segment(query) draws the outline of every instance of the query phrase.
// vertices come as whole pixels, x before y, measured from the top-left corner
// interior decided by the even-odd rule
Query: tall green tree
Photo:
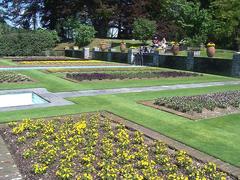
[[[133,24],[133,31],[134,37],[135,37],[139,40],[141,40],[145,45],[147,41],[147,40],[151,39],[156,32],[157,26],[155,21],[152,21],[145,18],[139,18],[135,20]]]
[[[231,46],[236,48],[240,46],[240,1],[238,0],[214,0],[211,5],[213,14],[214,15],[214,19],[217,26],[215,30],[215,33],[219,38],[220,43],[225,43],[225,44],[229,43],[229,47],[231,47]]]
[[[188,37],[192,38],[195,36],[202,36],[206,38],[207,34],[210,32],[213,27],[211,14],[205,9],[201,9],[200,4],[200,3],[189,2],[185,0],[175,0],[170,2],[168,8],[170,14],[172,14],[173,19],[177,25],[181,27],[184,31],[185,35],[185,37]]]

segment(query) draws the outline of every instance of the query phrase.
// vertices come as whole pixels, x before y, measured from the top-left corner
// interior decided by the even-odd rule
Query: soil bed
[[[202,174],[200,178],[204,177],[207,179],[214,179],[214,176],[225,179],[235,179],[233,176],[222,173],[213,163],[204,163],[188,156],[184,151],[178,151],[137,131],[132,127],[121,125],[121,119],[108,113],[103,112],[101,113],[96,113],[57,117],[53,117],[42,120],[27,120],[17,123],[11,123],[1,128],[0,133],[7,144],[24,178],[33,180],[38,179],[96,179],[159,179],[172,179],[183,178],[196,179],[198,173]]]

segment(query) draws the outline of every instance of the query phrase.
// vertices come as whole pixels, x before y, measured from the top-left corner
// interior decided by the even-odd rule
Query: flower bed
[[[50,69],[46,70],[46,72],[53,73],[65,73],[69,72],[73,73],[74,71],[74,73],[81,72],[104,72],[109,71],[110,73],[110,71],[114,72],[119,71],[124,72],[122,71],[126,72],[133,71],[139,72],[140,70],[140,72],[147,71],[159,71],[159,68],[153,67],[133,67],[129,66],[128,68],[95,68],[79,69]]]
[[[4,71],[0,72],[0,83],[16,83],[27,82],[31,82],[32,80],[28,77],[25,75],[13,72],[7,72],[5,71],[3,72]]]
[[[190,157],[183,151],[178,151],[171,149],[163,143],[148,138],[141,133],[125,126],[110,120],[104,115],[98,114],[79,115],[64,117],[57,117],[46,120],[25,120],[19,123],[9,123],[9,126],[1,129],[1,133],[6,142],[10,145],[12,152],[20,168],[21,173],[28,179],[34,180],[37,179],[155,179],[227,179],[232,179],[233,177],[219,171],[213,163],[208,163],[204,164]]]
[[[21,65],[34,66],[64,66],[62,65],[71,66],[112,66],[116,65],[115,66],[119,65],[123,66],[124,64],[117,63],[113,63],[97,60],[39,60],[37,61],[20,61],[17,63]]]
[[[65,77],[79,81],[88,80],[101,80],[122,79],[131,79],[135,78],[139,79],[146,78],[159,78],[178,77],[193,77],[198,76],[201,74],[184,72],[174,71],[153,71],[151,72],[131,72],[125,73],[127,72],[109,73],[67,73]]]
[[[240,91],[227,91],[229,92],[224,92],[218,93],[208,94],[192,96],[185,96],[179,97],[181,96],[171,97],[166,97],[155,100],[154,105],[161,107],[163,107],[162,110],[166,110],[167,112],[169,108],[171,113],[175,111],[191,115],[193,116],[193,120],[194,119],[206,117],[214,117],[235,112],[239,112],[240,108]],[[171,111],[171,109],[174,110],[174,111]],[[194,117],[195,115],[197,117],[195,118]]]

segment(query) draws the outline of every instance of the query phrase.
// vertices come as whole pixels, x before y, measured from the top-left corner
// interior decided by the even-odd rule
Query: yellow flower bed
[[[202,179],[200,180],[211,179],[218,179],[225,180],[227,175],[217,170],[216,165],[212,163],[197,163],[183,151],[174,151],[169,149],[164,143],[157,141],[153,142],[149,140],[140,132],[131,130],[120,124],[114,123],[107,118],[99,114],[89,115],[62,118],[60,117],[50,120],[25,120],[19,123],[10,123],[7,136],[11,136],[10,139],[17,142],[12,142],[16,147],[20,153],[25,164],[33,164],[30,166],[23,166],[26,173],[26,178],[37,175],[40,180],[46,178],[51,179],[126,179],[141,180],[145,179],[154,180],[160,180],[164,179],[175,180]]]
[[[22,61],[18,63],[22,64],[31,65],[46,64],[81,64],[96,63],[101,63],[104,61],[94,60],[62,60],[58,61],[56,60],[54,61]]]

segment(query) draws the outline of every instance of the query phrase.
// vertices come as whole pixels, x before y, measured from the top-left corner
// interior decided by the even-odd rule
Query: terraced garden
[[[64,123],[67,118],[60,117],[54,118],[47,118],[53,116],[58,116],[70,114],[93,112],[107,110],[117,115],[160,133],[228,163],[236,167],[240,167],[240,160],[238,154],[240,150],[238,134],[240,125],[238,121],[239,117],[239,113],[235,114],[229,114],[225,111],[226,116],[216,117],[199,121],[189,121],[188,118],[152,108],[147,107],[138,103],[141,101],[155,100],[158,98],[189,96],[197,96],[203,94],[209,95],[222,92],[233,91],[232,100],[238,90],[240,90],[239,85],[230,85],[226,86],[222,86],[153,92],[130,93],[110,95],[102,95],[90,97],[83,97],[69,98],[66,100],[73,101],[73,105],[57,107],[39,108],[6,112],[0,112],[0,123],[15,121],[30,118],[34,121],[20,121],[18,127],[27,122],[33,126],[35,122],[34,118],[45,118],[46,121],[35,121],[41,124],[45,122],[53,125],[55,129],[54,133],[59,133],[62,128],[71,128],[78,122],[83,122],[82,117],[70,119],[69,127]],[[15,73],[24,75],[35,80],[31,83],[0,83],[0,90],[13,89],[40,88],[45,88],[49,91],[59,93],[65,91],[70,92],[82,90],[105,89],[154,86],[159,86],[211,82],[221,82],[236,81],[239,79],[235,78],[186,72],[157,68],[129,68],[123,68],[76,69],[72,70],[66,69],[49,69],[46,71],[30,70],[26,71],[16,71]],[[17,125],[13,123],[8,127],[4,128],[4,132],[15,141],[10,142],[16,162],[21,162],[17,167],[26,167],[21,174],[33,177],[47,179],[54,177],[61,178],[61,174],[71,172],[69,177],[80,178],[83,176],[95,178],[101,176],[95,170],[103,172],[105,167],[100,167],[95,163],[91,166],[94,172],[85,172],[84,168],[78,169],[75,164],[62,173],[56,173],[61,171],[61,163],[60,159],[66,157],[58,153],[55,161],[51,164],[43,164],[41,160],[44,148],[40,151],[36,147],[37,155],[25,159],[23,155],[26,149],[33,150],[35,141],[43,140],[48,142],[49,147],[57,147],[52,138],[50,142],[43,138],[43,131],[39,130],[40,136],[36,137],[30,132],[28,127],[23,133],[17,135],[12,133],[12,129]],[[99,81],[81,81],[81,83],[64,79],[67,74],[75,74],[94,74],[94,73],[115,75],[128,77],[122,80],[114,79],[110,80],[106,79]],[[157,175],[166,179],[169,176],[175,178],[174,172],[166,173],[165,164],[161,164],[154,155],[154,141],[150,140],[143,135],[144,141],[144,146],[148,153],[149,159],[156,163]],[[166,144],[167,153],[162,155],[167,155],[170,164],[175,168],[176,176],[183,178],[187,176],[190,178],[190,171],[179,165],[176,158],[179,151],[173,150]],[[184,157],[191,158],[194,169],[200,172],[206,172],[205,167],[214,169],[214,173],[221,176],[224,180],[226,176],[222,174],[218,168],[215,170],[215,165],[211,164],[205,164],[183,153]],[[138,161],[131,160],[129,164],[133,167],[133,171],[129,174],[144,176],[143,172],[147,172],[152,165],[150,160],[147,166],[138,169]],[[101,122],[106,122],[107,119],[100,117],[101,121],[97,122],[99,135],[97,141],[97,149],[94,145],[93,150],[95,152],[103,146],[98,142],[104,139],[102,134],[107,133],[102,130]],[[122,128],[129,134],[130,153],[134,152],[131,148],[134,143],[134,129]],[[79,156],[73,157],[78,159],[73,162],[81,164],[87,163],[81,158],[86,154],[86,149],[81,148]],[[113,162],[119,161],[115,153],[119,146],[118,141],[113,138],[113,143],[114,155]],[[111,122],[111,127],[115,136],[118,134],[118,126],[116,122]],[[82,137],[86,137],[86,133],[95,128],[86,128]],[[213,179],[210,174],[201,174],[209,179]],[[86,119],[86,127],[91,127],[89,119]],[[121,169],[119,164],[113,166],[113,173],[115,168]],[[95,162],[102,156],[102,154],[97,154]],[[17,147],[20,151],[16,154],[13,149]],[[169,71],[172,76],[166,77],[158,75],[169,75]],[[57,152],[64,151],[68,150],[59,148]],[[235,178],[227,174],[227,179]],[[149,78],[137,78],[136,75],[140,77],[144,76]],[[66,146],[72,143],[67,140]],[[42,169],[44,174],[38,174]],[[78,147],[82,147],[82,144],[78,144]],[[123,171],[126,166],[122,166]],[[8,138],[5,133],[6,141]],[[215,97],[221,97],[219,94]],[[128,78],[132,76],[132,80]]]

